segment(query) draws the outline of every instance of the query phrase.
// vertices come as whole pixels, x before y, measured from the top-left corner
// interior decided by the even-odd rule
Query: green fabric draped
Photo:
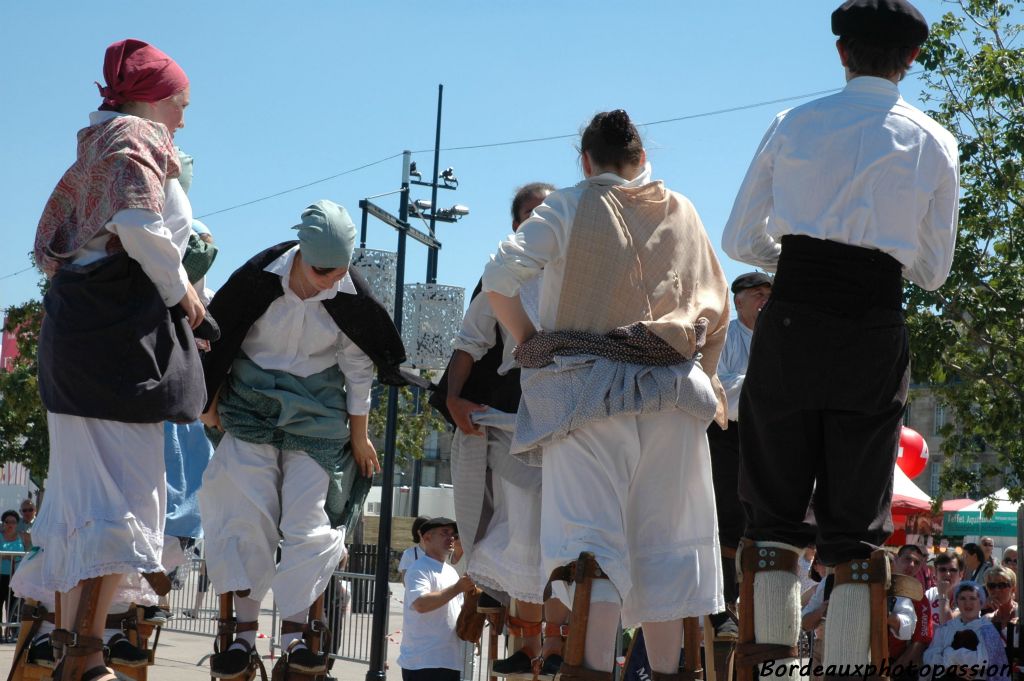
[[[312,458],[328,473],[329,479],[325,509],[333,527],[344,525],[351,528],[358,518],[373,480],[360,475],[350,449],[344,377],[337,364],[309,377],[300,377],[281,371],[263,369],[242,354],[233,361],[231,372],[219,397],[219,412],[223,428],[238,439],[256,444],[269,444],[281,450],[301,450]]]

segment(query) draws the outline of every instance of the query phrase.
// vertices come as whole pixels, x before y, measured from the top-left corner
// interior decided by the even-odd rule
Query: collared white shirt
[[[346,334],[340,330],[321,302],[337,295],[354,295],[356,291],[349,273],[332,287],[304,300],[298,297],[289,287],[288,280],[299,246],[295,245],[263,269],[281,277],[284,294],[274,300],[252,327],[242,344],[241,350],[262,369],[284,371],[300,377],[306,377],[324,370],[336,362],[345,377],[348,413],[352,415],[367,415],[370,408],[370,390],[373,378],[373,362]]]
[[[902,263],[904,277],[925,289],[935,290],[946,281],[952,261],[958,217],[959,178],[957,142],[950,132],[901,98],[897,85],[887,79],[863,76],[850,80],[841,92],[780,113],[767,131],[748,170],[723,233],[723,248],[730,257],[774,272],[781,248],[780,237],[795,234],[880,250]]]
[[[738,421],[738,403],[748,365],[752,335],[752,330],[746,327],[737,317],[731,321],[728,328],[724,347],[719,360],[717,374],[725,390],[728,404],[728,419],[732,421]]]
[[[435,560],[422,552],[420,556],[409,568],[404,577],[405,590],[402,641],[397,662],[401,668],[410,670],[436,668],[461,670],[463,662],[463,645],[456,635],[455,628],[463,600],[461,593],[437,609],[424,613],[416,612],[411,605],[421,596],[442,591],[458,582],[459,576],[455,568],[449,564]]]
[[[546,329],[556,328],[557,310],[565,272],[565,256],[579,200],[585,190],[591,185],[636,187],[651,183],[652,168],[649,163],[634,180],[626,180],[612,173],[605,173],[586,179],[572,187],[558,190],[548,195],[516,232],[507,236],[501,243],[484,270],[482,291],[493,291],[509,297],[516,296],[523,283],[532,278],[541,275],[539,308],[538,315],[540,326]]]

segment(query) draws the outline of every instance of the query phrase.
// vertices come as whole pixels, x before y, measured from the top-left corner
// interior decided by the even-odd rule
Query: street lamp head
[[[459,182],[455,174],[453,167],[449,167],[440,173],[440,178],[446,186],[453,187],[453,188],[458,186]]]
[[[455,204],[449,211],[454,215],[459,216],[464,216],[468,215],[470,211],[468,207],[460,204]]]
[[[420,210],[430,210],[432,207],[432,202],[428,200],[419,199],[414,202],[415,207]]]

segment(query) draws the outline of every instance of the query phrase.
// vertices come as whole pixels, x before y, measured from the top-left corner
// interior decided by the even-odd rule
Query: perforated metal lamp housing
[[[397,260],[397,253],[389,251],[359,248],[354,251],[351,267],[357,268],[366,280],[378,301],[381,302],[392,318],[394,318],[394,308],[396,284]]]
[[[442,369],[446,367],[462,322],[465,290],[461,287],[433,284],[411,284],[405,286],[404,293],[402,334],[409,365],[418,369]]]

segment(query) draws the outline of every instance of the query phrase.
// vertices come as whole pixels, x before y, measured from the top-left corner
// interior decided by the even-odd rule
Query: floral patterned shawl
[[[126,209],[145,209],[157,213],[162,213],[164,198],[164,181],[179,176],[180,166],[171,136],[164,125],[134,116],[119,116],[78,131],[77,159],[61,178],[46,204],[37,229],[34,252],[38,266],[51,277],[64,260],[95,237],[118,211]],[[107,245],[108,253],[121,250],[120,241],[113,237]]]

